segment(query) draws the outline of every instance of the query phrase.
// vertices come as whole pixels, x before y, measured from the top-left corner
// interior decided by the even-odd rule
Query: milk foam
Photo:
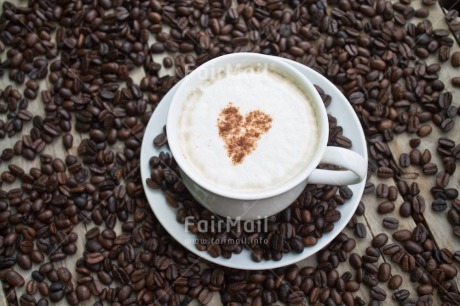
[[[217,186],[222,190],[245,193],[254,193],[268,190],[285,184],[306,168],[311,161],[317,149],[319,138],[319,126],[317,116],[308,95],[291,80],[276,70],[249,65],[244,67],[231,68],[219,73],[214,78],[204,81],[201,87],[190,92],[179,120],[178,136],[185,159],[209,184]],[[272,122],[270,130],[261,136],[254,151],[245,157],[242,163],[234,164],[228,154],[224,142],[219,135],[217,123],[220,112],[230,103],[238,108],[243,117],[252,110],[259,110],[271,116]]]

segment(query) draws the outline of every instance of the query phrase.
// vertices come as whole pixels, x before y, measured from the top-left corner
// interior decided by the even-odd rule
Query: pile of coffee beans
[[[217,294],[226,305],[260,305],[276,303],[326,305],[378,305],[385,299],[401,305],[432,305],[440,299],[444,306],[460,304],[457,274],[460,251],[438,247],[423,216],[443,210],[456,235],[460,232],[460,206],[457,193],[448,187],[460,158],[459,144],[448,138],[455,129],[459,111],[438,75],[443,65],[458,65],[458,55],[450,52],[454,42],[448,30],[435,28],[439,24],[429,21],[429,7],[438,3],[434,0],[422,0],[422,8],[415,9],[410,1],[288,0],[132,0],[64,0],[60,1],[32,0],[20,8],[7,0],[2,2],[0,21],[0,75],[2,83],[12,84],[0,89],[0,139],[10,139],[1,149],[0,226],[0,278],[6,301],[13,305],[48,305],[49,301],[75,305],[83,303],[125,305],[161,304],[187,305],[193,298],[206,305]],[[241,51],[257,52],[293,59],[314,69],[330,79],[346,95],[359,117],[366,134],[371,158],[365,193],[377,192],[382,201],[377,210],[383,214],[399,209],[400,217],[413,218],[417,225],[412,231],[398,230],[398,221],[382,214],[382,225],[395,230],[392,244],[387,234],[376,234],[365,254],[352,253],[358,241],[342,233],[316,256],[317,265],[300,268],[294,265],[270,271],[245,271],[223,268],[204,262],[175,242],[164,230],[153,215],[145,198],[139,171],[139,152],[145,126],[159,101],[178,81],[197,66],[219,55]],[[279,217],[296,223],[296,232],[302,225],[296,211],[319,215],[322,224],[315,224],[310,241],[277,237],[274,245],[278,251],[259,252],[257,258],[277,259],[283,251],[314,243],[338,216],[333,213],[327,222],[325,209],[332,209],[347,192],[345,187],[308,187],[299,209]],[[434,131],[450,133],[438,141],[436,153],[417,149],[395,157],[387,144],[401,133],[411,134],[413,150]],[[421,168],[419,175],[434,175],[432,209],[428,209],[417,184],[408,184],[405,168],[411,164]],[[357,219],[364,214],[366,205],[361,202],[349,225],[359,239],[369,234]],[[416,296],[411,296],[403,278],[390,270],[397,264],[417,287]],[[393,186],[374,186],[371,178],[376,176],[395,180]],[[152,161],[174,169],[171,156],[164,155]],[[347,260],[354,270],[339,274],[337,267]],[[446,17],[452,30],[458,26],[454,12]],[[61,143],[66,156],[53,156],[55,147]],[[405,202],[394,204],[394,186]],[[335,145],[350,146],[346,138],[337,137]],[[220,256],[231,256],[233,250],[220,247]],[[441,63],[428,64],[426,59],[433,54]],[[319,201],[317,196],[327,190],[331,198]],[[443,164],[436,164],[429,157],[438,153]],[[157,146],[166,143],[166,134],[156,138]],[[316,206],[301,210],[309,202],[309,193]],[[34,167],[22,167],[24,160],[36,162]],[[369,297],[360,295],[361,285],[368,289]],[[146,75],[140,80],[134,77],[140,70]],[[173,206],[178,200],[173,196],[167,196]],[[86,235],[79,234],[84,226],[88,229]],[[172,69],[173,73],[163,73],[163,68]],[[453,77],[452,84],[458,86],[459,80]],[[74,265],[61,266],[63,260]],[[286,234],[290,225],[282,225]]]
[[[147,185],[156,190],[161,189],[164,193],[168,204],[177,210],[176,220],[183,224],[190,224],[188,230],[196,235],[196,248],[201,251],[206,251],[213,257],[220,257],[229,258],[234,254],[240,254],[245,248],[250,250],[252,259],[257,262],[264,260],[281,260],[284,254],[289,252],[300,253],[307,247],[314,246],[321,237],[334,229],[334,223],[341,218],[341,212],[336,208],[340,205],[346,205],[346,201],[354,196],[352,190],[345,186],[309,185],[293,204],[275,216],[267,216],[263,219],[254,222],[255,224],[246,230],[242,221],[229,227],[225,222],[217,222],[223,218],[213,214],[198,203],[189,193],[182,182],[177,164],[169,153],[162,151],[159,156],[152,157],[149,162],[151,167],[151,176],[147,181]],[[334,146],[340,146],[348,148],[352,146],[351,140],[344,136],[342,127],[337,124],[337,119],[329,113],[329,135],[328,144]],[[160,147],[167,143],[167,134],[163,132],[155,137],[153,145]],[[331,96],[326,94],[322,88],[315,86],[326,105],[331,104]],[[331,165],[321,165],[321,168],[335,168]],[[206,229],[206,231],[200,230],[200,227]],[[189,217],[189,222],[184,222]]]
[[[460,25],[459,12],[456,8],[448,7],[449,10],[447,12],[445,16],[445,19],[448,26],[452,33],[455,37],[457,41],[457,43],[460,39]]]

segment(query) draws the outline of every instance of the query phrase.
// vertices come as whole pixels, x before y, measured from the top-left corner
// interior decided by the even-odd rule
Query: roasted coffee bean
[[[20,274],[13,270],[8,270],[5,275],[5,279],[7,283],[14,287],[21,287],[25,284],[25,280],[24,279]]]
[[[386,282],[390,279],[391,275],[391,265],[387,263],[383,263],[379,266],[378,273],[378,278],[380,282]]]
[[[353,268],[358,269],[362,267],[362,260],[360,256],[358,254],[354,253],[350,256],[349,260],[350,264]]]
[[[395,201],[397,200],[398,192],[397,188],[395,186],[391,186],[390,185],[389,190],[387,198],[390,201]]]
[[[383,178],[390,178],[394,176],[394,170],[388,167],[380,167],[377,173],[378,177]]]
[[[421,156],[421,152],[417,149],[412,149],[409,155],[412,164],[415,165],[419,165],[420,163]]]
[[[460,67],[460,52],[458,51],[456,52],[454,52],[451,57],[451,63],[453,67]]]
[[[33,295],[37,292],[38,288],[38,284],[36,280],[33,279],[29,281],[26,286],[26,292],[31,295]]]
[[[200,303],[204,305],[208,304],[211,300],[213,296],[213,293],[207,289],[203,289],[198,296],[198,299]]]
[[[400,242],[409,240],[410,238],[411,240],[412,233],[410,231],[406,230],[401,230],[393,233],[393,237],[396,241]]]
[[[433,211],[439,212],[443,211],[447,209],[447,203],[444,199],[440,198],[435,200],[432,203],[432,207]]]
[[[386,201],[379,204],[377,210],[379,214],[386,214],[392,212],[395,208],[395,206],[393,202],[389,201]]]
[[[64,290],[60,290],[58,291],[54,291],[49,293],[49,297],[50,301],[54,302],[58,302],[59,301],[63,298],[65,293]]]
[[[392,290],[396,290],[397,289],[401,286],[402,282],[403,281],[401,276],[399,275],[393,275],[388,282],[388,288]]]
[[[424,198],[420,195],[416,195],[413,199],[412,202],[412,211],[413,213],[422,214],[425,210],[425,202]]]
[[[452,118],[453,118],[457,115],[458,111],[458,107],[451,105],[450,105],[446,111],[446,113],[447,117]],[[452,122],[452,128],[453,126],[453,120]]]
[[[446,119],[442,121],[440,126],[443,131],[445,132],[449,132],[454,126],[454,120],[451,118],[446,118]]]
[[[392,294],[392,299],[396,300],[394,301],[402,302],[406,300],[409,297],[410,293],[408,290],[404,289],[402,290],[397,291]]]
[[[393,255],[398,252],[400,251],[401,247],[398,245],[394,243],[387,245],[383,248],[383,253],[387,255]]]
[[[428,231],[427,230],[423,224],[419,223],[413,231],[411,237],[413,241],[419,243],[423,243],[426,239],[428,235]]]
[[[456,189],[452,188],[447,188],[446,190],[445,188],[444,195],[445,195],[447,199],[453,200],[457,198],[459,194],[459,193]]]
[[[440,62],[444,62],[448,60],[450,55],[450,47],[446,45],[441,45],[439,49],[438,58]]]
[[[420,18],[427,18],[429,15],[429,10],[426,8],[422,7],[422,8],[417,9],[414,14],[415,17]]]
[[[358,207],[355,213],[356,215],[360,216],[364,215],[365,209],[364,203],[360,201],[360,204],[359,202]]]
[[[455,77],[451,78],[451,84],[455,87],[460,87],[460,77]]]
[[[406,168],[409,167],[411,162],[410,159],[409,155],[405,153],[402,153],[399,158],[399,163],[402,168]]]
[[[455,142],[450,139],[449,139],[445,137],[440,137],[438,140],[438,144],[439,146],[447,149],[451,149],[455,147]]]
[[[380,234],[379,234],[372,239],[372,246],[376,248],[380,248],[384,246],[387,242],[388,241],[388,237],[386,234],[382,233]]]
[[[415,148],[419,146],[421,142],[420,138],[414,138],[410,140],[409,143],[409,144],[411,148]]]
[[[59,279],[60,280],[64,283],[68,283],[71,279],[72,276],[70,272],[67,268],[63,267],[61,267],[57,269],[57,275]]]
[[[425,137],[429,135],[432,131],[432,127],[429,125],[423,125],[418,129],[417,134],[420,137]]]
[[[406,305],[421,305],[428,306],[433,304],[433,300],[431,296],[422,296],[418,298],[417,301],[413,300],[409,298],[402,304]]]
[[[18,254],[16,258],[16,261],[19,266],[24,269],[30,269],[32,266],[32,262],[29,256],[28,256],[24,254]]]
[[[405,306],[412,306],[416,305],[416,301],[414,299],[408,298],[403,302],[402,301],[402,305]]]
[[[388,195],[388,190],[389,192],[388,185],[384,184],[379,184],[376,189],[376,191],[377,197],[384,198],[386,198]]]
[[[453,232],[455,235],[460,237],[460,226],[454,226]]]
[[[454,266],[447,264],[443,263],[439,265],[439,269],[441,269],[445,274],[447,278],[452,278],[456,276],[458,272],[456,268]]]
[[[20,300],[21,305],[28,306],[34,305],[36,304],[36,300],[32,295],[26,294],[22,294]]]
[[[412,212],[411,204],[408,202],[406,201],[401,204],[399,212],[401,216],[406,218],[410,216]]]
[[[222,253],[221,248],[218,244],[211,244],[209,248],[208,249],[208,253],[213,257],[219,257],[221,254]]]
[[[417,288],[417,292],[420,296],[429,295],[433,293],[433,289],[434,289],[431,285],[425,284],[427,285],[421,285]]]
[[[359,290],[360,286],[360,284],[355,281],[347,281],[346,284],[346,290],[350,292],[355,292]]]
[[[293,237],[290,241],[290,246],[292,251],[298,253],[299,253],[303,252],[304,246],[302,241],[303,240],[297,237]]]
[[[366,226],[362,223],[357,223],[355,229],[355,234],[360,238],[365,238],[367,234]]]
[[[155,137],[153,142],[155,146],[160,147],[166,144],[167,140],[166,133],[161,133]]]
[[[384,301],[386,298],[386,291],[381,288],[377,286],[373,286],[371,290],[371,294],[372,298],[373,298],[379,301]]]
[[[436,164],[432,163],[427,163],[423,165],[422,169],[424,174],[427,175],[433,175],[437,173],[438,172],[438,168]]]
[[[87,300],[91,297],[91,293],[89,289],[86,285],[78,285],[76,288],[76,294],[79,301],[83,301]]]
[[[423,252],[423,247],[419,244],[410,240],[409,240],[405,242],[405,249],[411,254],[419,254]]]
[[[438,174],[436,178],[436,185],[439,187],[446,187],[449,182],[450,178],[450,175],[444,171],[439,173]]]
[[[454,260],[458,262],[460,261],[460,251],[456,251],[453,256]]]
[[[385,217],[382,222],[382,224],[385,228],[392,229],[397,229],[399,225],[399,220],[395,218],[391,217]]]
[[[73,144],[73,136],[69,133],[67,133],[63,135],[63,144],[64,148],[68,150],[68,149],[72,148]]]

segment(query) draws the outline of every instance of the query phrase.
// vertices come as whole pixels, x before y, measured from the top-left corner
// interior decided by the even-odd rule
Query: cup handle
[[[315,169],[310,175],[307,180],[309,184],[347,185],[359,183],[366,178],[368,165],[364,158],[355,152],[344,148],[327,146],[323,156],[321,159],[321,163],[327,163],[342,167],[347,171],[333,170]]]

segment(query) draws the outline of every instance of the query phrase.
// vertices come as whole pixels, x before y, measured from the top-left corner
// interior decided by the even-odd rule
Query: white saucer
[[[222,257],[213,258],[205,251],[199,251],[193,243],[197,236],[185,230],[185,226],[176,221],[176,210],[168,205],[161,190],[153,190],[146,185],[146,179],[150,177],[149,159],[153,156],[158,156],[160,152],[168,150],[165,146],[159,149],[153,146],[153,138],[162,132],[165,124],[169,107],[173,96],[181,82],[179,82],[166,94],[152,115],[145,131],[144,138],[142,143],[140,164],[143,187],[148,201],[157,218],[170,235],[190,251],[211,262],[228,267],[246,270],[255,270],[272,269],[292,264],[311,256],[331,242],[343,229],[352,217],[362,196],[365,185],[365,180],[358,184],[348,186],[353,192],[353,197],[337,208],[341,214],[341,219],[334,224],[334,229],[320,238],[315,246],[305,248],[303,252],[299,254],[292,253],[284,254],[280,261],[263,261],[256,263],[251,258],[250,250],[245,249],[238,255],[233,254],[229,260]],[[315,71],[299,63],[285,59],[285,61],[300,71],[314,84],[322,88],[326,93],[332,97],[332,102],[326,111],[336,117],[339,125],[343,127],[344,135],[352,141],[353,145],[352,150],[360,154],[367,161],[367,149],[363,130],[355,113],[349,103],[340,91],[324,77]]]

